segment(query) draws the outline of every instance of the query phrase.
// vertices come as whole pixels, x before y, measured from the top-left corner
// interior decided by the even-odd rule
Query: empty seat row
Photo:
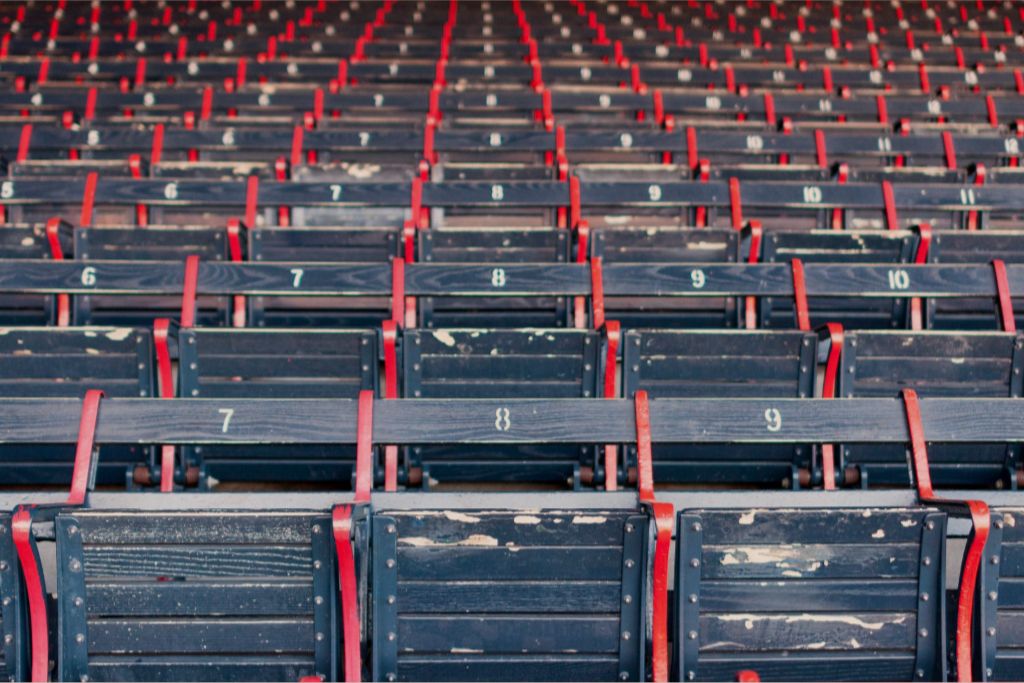
[[[60,679],[172,678],[278,680],[310,675],[351,680],[362,670],[373,680],[579,680],[668,680],[726,680],[747,669],[772,679],[945,680],[948,638],[955,643],[957,669],[991,668],[990,680],[1019,677],[1016,582],[1022,573],[1013,534],[1022,505],[1018,493],[991,493],[992,511],[977,498],[969,515],[962,498],[938,498],[930,491],[928,454],[919,438],[969,443],[993,433],[1020,441],[1020,407],[1009,399],[869,399],[859,402],[736,398],[730,403],[663,400],[568,402],[517,400],[456,402],[465,424],[434,423],[441,401],[315,401],[163,402],[103,398],[93,391],[85,401],[3,399],[0,434],[6,445],[40,437],[79,446],[72,494],[5,494],[0,549],[22,572],[0,572],[0,585],[11,600],[2,623],[8,634],[49,629],[60,634],[52,658],[47,638],[23,638],[5,652],[4,666],[15,676],[56,661]],[[177,443],[356,443],[360,484],[352,498],[327,494],[146,494],[89,492],[87,475],[96,443],[149,440],[155,436]],[[639,452],[638,493],[368,493],[367,446],[380,440],[408,443],[422,439],[437,443],[567,443],[590,439],[633,442]],[[736,441],[789,444],[813,438],[899,444],[911,434],[918,491],[738,493],[655,490],[650,467],[650,445],[707,441],[727,432]],[[946,611],[946,600],[973,615],[976,628],[957,627]],[[945,574],[960,558],[946,538],[967,539],[965,567]],[[44,580],[57,585],[55,611],[45,609]],[[761,417],[765,405],[777,406],[778,431]],[[77,436],[78,411],[94,431]],[[56,543],[54,556],[36,549]]]
[[[87,388],[103,389],[109,396],[138,397],[321,399],[354,397],[366,389],[381,397],[428,399],[595,398],[631,397],[641,390],[656,398],[732,399],[737,398],[888,397],[909,386],[925,397],[1021,397],[1022,340],[1017,334],[992,332],[812,332],[635,330],[610,338],[586,330],[524,329],[489,330],[475,329],[409,330],[393,337],[375,331],[184,329],[161,338],[144,329],[86,328],[0,328],[0,386],[9,397],[81,397]],[[660,482],[780,486],[794,488],[821,486],[827,468],[847,486],[905,486],[909,483],[904,448],[852,443],[842,445],[826,466],[820,446],[713,444],[655,447],[654,468]],[[455,482],[510,481],[614,488],[636,478],[636,453],[598,446],[463,446],[419,444],[394,455],[394,473],[377,472],[377,479],[391,486]],[[355,452],[335,447],[200,446],[182,451],[171,476],[184,487],[223,481],[311,481],[347,489],[351,482]],[[987,445],[935,446],[932,458],[934,481],[943,487],[1017,487],[1022,472],[1018,446],[997,441]],[[4,479],[13,483],[52,483],[64,479],[72,463],[66,448],[4,448]],[[103,449],[98,478],[104,484],[150,485],[162,480],[161,463],[151,447],[136,445]]]
[[[233,325],[367,327],[390,317],[398,323],[428,327],[509,326],[602,326],[605,318],[620,320],[626,327],[804,327],[838,321],[851,327],[1011,329],[1014,317],[1012,299],[1021,288],[1020,265],[1012,262],[1013,235],[965,235],[961,242],[948,235],[933,238],[943,244],[933,263],[924,263],[920,242],[912,264],[905,264],[913,235],[865,236],[771,236],[771,263],[735,263],[729,247],[736,244],[730,233],[656,232],[600,241],[609,255],[571,263],[518,259],[529,252],[508,252],[505,259],[490,259],[471,233],[453,241],[451,232],[428,230],[423,240],[454,245],[447,262],[422,261],[386,260],[389,241],[377,241],[381,261],[247,261],[201,260],[197,254],[178,260],[3,259],[0,291],[12,296],[6,314],[12,323],[72,323],[70,296],[74,295],[75,323],[150,324],[153,316],[176,315],[186,289],[203,325],[225,324],[229,310]],[[565,251],[565,230],[519,244],[539,253]],[[998,258],[987,264],[977,247],[1004,245],[1011,265]],[[255,233],[277,238],[278,255],[288,256],[289,240],[303,234],[269,231]],[[318,235],[343,254],[352,235],[327,231]],[[501,248],[504,236],[492,233],[486,245]],[[47,314],[54,306],[45,295],[56,295],[56,318]],[[635,239],[645,248],[627,246]],[[508,318],[514,311],[524,318]]]

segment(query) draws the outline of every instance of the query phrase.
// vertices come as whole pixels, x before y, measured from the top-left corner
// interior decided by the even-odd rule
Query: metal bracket
[[[624,527],[623,546],[623,562],[621,586],[619,671],[618,680],[641,681],[644,644],[646,639],[642,637],[645,632],[644,617],[644,585],[643,576],[645,543],[649,535],[649,522],[648,517],[638,515],[627,517]]]
[[[677,670],[675,680],[692,680],[696,679],[699,663],[699,653],[700,585],[702,554],[702,523],[700,515],[683,513],[678,516],[676,562],[676,620],[677,628],[674,638],[676,653]]]
[[[373,577],[373,652],[372,681],[397,681],[398,635],[398,591],[397,524],[394,518],[374,515],[372,523],[373,553],[372,571]]]
[[[916,654],[914,680],[934,680],[941,678],[945,663],[945,645],[946,641],[945,624],[945,545],[946,515],[941,513],[930,513],[921,520],[923,525],[918,585]]]
[[[331,520],[325,516],[314,518],[311,527],[311,534],[313,558],[312,567],[313,615],[315,639],[314,644],[314,674],[320,680],[337,681],[339,661],[338,643],[334,635],[341,632],[341,626],[339,622],[339,595],[334,589],[333,575],[337,570],[335,554],[332,550],[330,536]]]
[[[87,600],[84,569],[84,555],[81,526],[75,516],[57,515],[55,522],[58,561],[65,560],[57,566],[57,577],[59,620],[58,643],[60,680],[68,681],[81,680],[88,675],[88,639]]]

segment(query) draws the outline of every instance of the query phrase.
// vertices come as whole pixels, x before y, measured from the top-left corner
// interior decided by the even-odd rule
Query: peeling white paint
[[[518,525],[535,525],[541,523],[541,518],[531,515],[518,515],[514,517],[514,523]]]
[[[454,511],[447,510],[442,513],[448,520],[453,521],[476,524],[481,521],[479,517],[477,517]]]
[[[902,520],[901,522],[901,526],[905,528],[907,528],[912,527],[916,525],[916,521],[911,519],[906,519],[908,520]]]
[[[883,539],[887,536],[886,535],[883,529],[879,528],[876,532],[873,533],[871,537],[874,539]]]
[[[1004,525],[1011,527],[1015,527],[1016,521],[1014,515],[1007,513],[1003,515]]]
[[[810,623],[825,624],[844,624],[864,629],[870,631],[878,631],[888,625],[905,623],[907,616],[903,615],[895,618],[890,621],[868,621],[849,614],[828,614],[806,613],[787,615],[775,615],[749,614],[722,614],[714,617],[724,622],[743,622],[745,626],[749,622],[755,623],[762,622],[780,622],[784,624]]]
[[[373,164],[353,164],[347,167],[347,171],[350,175],[361,179],[372,178],[380,172],[381,168],[379,165]]]
[[[120,328],[109,331],[105,334],[106,338],[113,341],[122,341],[128,337],[132,332],[132,328]]]
[[[422,537],[404,537],[398,540],[401,543],[417,547],[442,547],[459,546],[482,547],[496,547],[499,545],[497,539],[491,536],[482,534],[473,534],[464,539],[453,542],[440,542],[433,539]]]
[[[483,649],[465,648],[453,647],[450,651],[451,654],[483,654]]]
[[[441,343],[449,347],[454,347],[456,344],[454,337],[449,333],[445,331],[434,331],[432,334],[435,339]]]
[[[740,516],[738,522],[741,525],[752,525],[756,518],[756,512],[752,510]]]
[[[31,237],[24,237],[20,242],[21,246],[29,247],[35,245],[35,240]]]
[[[603,516],[584,516],[578,515],[573,517],[571,524],[578,524],[582,525],[591,524],[603,524],[608,520]]]

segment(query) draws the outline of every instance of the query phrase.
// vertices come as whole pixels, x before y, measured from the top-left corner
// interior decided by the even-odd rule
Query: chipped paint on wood
[[[456,341],[450,333],[442,330],[432,332],[434,339],[448,347],[453,347],[456,345]]]
[[[606,522],[608,518],[601,516],[593,516],[575,515],[572,520],[572,524],[602,524]]]
[[[447,510],[442,513],[448,520],[453,521],[473,524],[478,523],[482,520],[478,517],[454,511]]]
[[[515,524],[530,525],[540,524],[542,520],[538,517],[531,515],[516,515],[513,520]]]
[[[116,341],[122,341],[128,337],[132,332],[132,328],[117,328],[106,333],[105,335],[109,340]]]
[[[400,543],[417,547],[445,547],[458,546],[481,547],[497,547],[499,544],[497,539],[492,536],[481,534],[472,534],[466,538],[450,542],[443,542],[424,537],[404,537],[399,540]]]

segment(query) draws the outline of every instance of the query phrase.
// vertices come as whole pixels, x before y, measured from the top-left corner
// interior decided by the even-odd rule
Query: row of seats
[[[994,433],[1020,441],[1020,408],[1011,400],[922,400],[905,391],[903,404],[890,398],[855,402],[781,399],[735,399],[727,416],[715,402],[652,400],[583,402],[512,399],[455,402],[462,424],[437,422],[446,401],[373,401],[369,391],[357,401],[148,401],[102,398],[92,391],[82,406],[82,436],[72,427],[79,401],[3,400],[0,429],[8,442],[26,443],[44,433],[80,448],[71,496],[32,493],[36,508],[17,507],[26,495],[7,496],[0,551],[20,565],[28,596],[40,598],[38,549],[56,544],[56,660],[60,679],[288,679],[309,675],[356,680],[364,667],[374,680],[529,679],[667,679],[670,665],[674,680],[726,680],[745,669],[784,679],[944,679],[948,636],[962,680],[979,670],[986,679],[1013,679],[1019,665],[1019,582],[1022,571],[1014,528],[1024,516],[1017,493],[986,494],[993,507],[976,502],[974,532],[964,525],[964,508],[931,493],[925,438],[968,444]],[[182,444],[279,444],[354,443],[359,453],[355,506],[322,494],[145,494],[88,492],[94,445],[156,439]],[[369,493],[371,448],[377,442],[561,444],[592,439],[633,442],[638,450],[638,493]],[[899,444],[910,431],[919,491],[756,493],[657,491],[651,476],[651,446],[707,442],[727,433],[732,441],[787,444],[815,437]],[[30,659],[24,646],[6,649],[4,664],[15,676],[28,665],[48,667],[46,638],[33,637]],[[946,630],[946,600],[976,617],[982,628]],[[974,564],[946,580],[944,567],[965,537]],[[2,624],[8,633],[27,632],[24,618],[13,600]],[[32,630],[49,627],[42,603],[29,609]],[[0,586],[16,599],[16,573],[0,572]]]
[[[352,398],[364,389],[386,398],[470,399],[631,397],[642,390],[657,398],[730,398],[887,397],[909,386],[925,397],[1020,397],[1023,342],[1017,334],[992,332],[847,332],[843,335],[808,332],[636,330],[610,337],[583,330],[530,329],[488,330],[474,329],[408,330],[403,335],[383,336],[374,331],[189,329],[156,338],[143,328],[67,328],[2,328],[0,348],[5,394],[26,397],[76,397],[94,387],[113,397],[262,398]],[[403,454],[396,481],[413,486],[442,482],[522,481],[591,486],[635,481],[635,454],[627,450],[610,474],[600,448],[596,445],[580,448],[464,448],[416,446]],[[823,464],[820,449],[809,445],[773,448],[719,445],[655,448],[654,471],[662,482],[800,487],[821,486]],[[180,484],[208,484],[206,476],[221,481],[311,481],[348,487],[355,453],[335,449],[245,447],[203,447],[182,454],[176,474]],[[944,487],[1017,487],[1021,472],[1017,445],[973,445],[969,448],[936,446],[932,457],[934,482]],[[848,444],[839,451],[835,468],[847,485],[908,486],[904,449]],[[67,482],[72,462],[67,449],[33,450],[37,462],[31,465],[23,447],[4,452],[4,477],[11,482],[34,484]],[[101,483],[149,484],[160,480],[159,466],[143,448],[104,449],[99,471]],[[178,361],[174,386],[157,387],[171,377],[168,344]]]
[[[494,216],[498,225],[528,227],[577,227],[582,219],[596,225],[601,223],[741,228],[750,220],[759,220],[768,228],[811,229],[900,229],[927,222],[939,229],[1013,228],[1024,209],[1020,183],[988,183],[983,186],[916,182],[806,182],[738,177],[686,180],[673,173],[657,171],[610,179],[605,172],[592,179],[509,181],[505,179],[431,182],[383,177],[369,183],[327,178],[284,182],[266,181],[253,174],[241,182],[201,177],[127,179],[90,172],[85,177],[33,178],[1,181],[0,200],[4,222],[44,223],[54,215],[78,216],[77,225],[223,224],[240,216],[248,226],[273,225],[306,227],[395,225],[407,220],[418,226],[487,227],[481,216]],[[353,166],[344,175],[363,173]]]
[[[414,235],[393,230],[251,230],[247,260],[243,260],[242,236],[231,231],[77,229],[76,259],[64,258],[59,222],[51,222],[47,243],[37,229],[4,229],[17,256],[53,257],[3,259],[0,288],[9,297],[0,312],[6,324],[85,324],[150,326],[155,318],[177,314],[186,284],[186,261],[196,260],[194,280],[200,324],[269,327],[375,327],[385,319],[420,327],[600,327],[607,316],[629,327],[709,328],[754,327],[785,329],[800,323],[793,300],[806,296],[807,326],[836,322],[852,328],[1010,329],[1014,293],[1019,291],[1019,236],[1009,233],[918,235],[911,233],[781,233],[657,230],[597,230],[589,241],[577,245],[577,260],[571,257],[567,230],[420,231],[419,261],[407,263],[394,255],[398,248],[415,253]],[[743,253],[759,240],[764,248]],[[992,252],[1005,258],[989,263]],[[642,275],[657,270],[657,278]]]

